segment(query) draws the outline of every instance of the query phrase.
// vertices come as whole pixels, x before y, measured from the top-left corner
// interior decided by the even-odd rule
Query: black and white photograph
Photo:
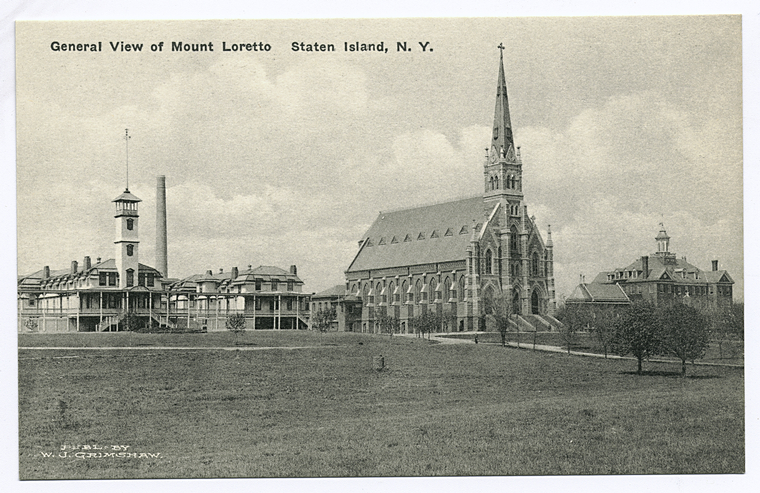
[[[745,282],[744,124],[743,15],[680,15],[158,20],[15,20],[15,231],[4,231],[15,243],[16,317],[5,320],[17,346],[18,478],[22,484],[45,480],[390,478],[711,477],[726,484],[746,476]]]

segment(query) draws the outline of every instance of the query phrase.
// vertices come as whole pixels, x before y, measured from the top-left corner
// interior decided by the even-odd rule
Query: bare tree
[[[500,332],[502,345],[505,348],[507,335],[511,328],[512,303],[511,298],[507,293],[502,293],[498,295],[490,296],[485,297],[485,307],[486,319]],[[518,338],[518,348],[519,346],[519,336]]]

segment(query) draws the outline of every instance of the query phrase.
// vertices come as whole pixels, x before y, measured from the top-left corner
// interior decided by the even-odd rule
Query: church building
[[[400,321],[401,332],[409,332],[409,320],[429,309],[449,320],[447,331],[484,330],[485,298],[507,295],[517,322],[548,331],[559,323],[552,317],[555,307],[553,252],[550,227],[545,242],[533,217],[529,216],[523,193],[523,179],[520,149],[514,145],[502,51],[499,63],[493,131],[482,166],[484,189],[482,194],[469,198],[380,213],[359,243],[359,250],[345,272],[347,293],[362,301],[361,326],[357,322],[353,331],[378,332],[377,317],[392,316]]]

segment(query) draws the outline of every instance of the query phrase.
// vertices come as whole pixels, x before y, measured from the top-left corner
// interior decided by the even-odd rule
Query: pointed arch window
[[[510,229],[510,253],[512,257],[518,256],[520,252],[519,251],[519,245],[517,228],[513,225]]]
[[[492,253],[490,249],[488,249],[487,251],[486,249],[485,260],[485,268],[486,274],[492,274],[493,272],[492,266],[493,262]]]
[[[126,221],[126,224],[127,230],[131,230],[130,231],[134,229],[134,219],[130,218],[129,217]]]
[[[536,277],[540,275],[539,262],[539,256],[537,252],[534,252],[532,256],[532,275]]]
[[[133,256],[134,252],[134,245],[130,244],[129,244],[126,246],[126,250],[127,256]]]
[[[126,272],[126,287],[130,287],[134,285],[134,270],[132,269],[127,269]]]
[[[495,175],[494,180],[495,189],[499,189],[499,177]]]

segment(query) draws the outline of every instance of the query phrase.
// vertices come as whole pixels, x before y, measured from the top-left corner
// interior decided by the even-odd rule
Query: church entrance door
[[[537,291],[533,291],[531,298],[531,310],[532,314],[539,314],[539,300],[538,293]]]

